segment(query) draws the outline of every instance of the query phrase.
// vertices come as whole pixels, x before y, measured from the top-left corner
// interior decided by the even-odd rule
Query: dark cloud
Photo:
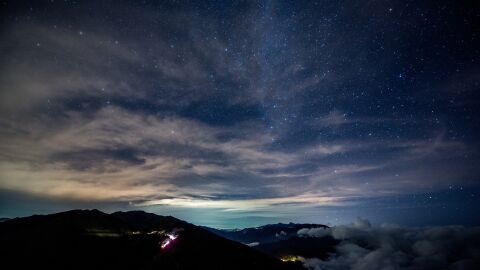
[[[480,263],[480,248],[479,244],[480,236],[480,227],[444,226],[417,228],[410,228],[393,225],[372,226],[369,221],[359,218],[353,224],[333,227],[327,229],[319,228],[299,230],[298,234],[303,237],[319,237],[330,236],[341,241],[336,248],[336,252],[326,260],[322,260],[314,258],[308,258],[304,260],[304,264],[307,268],[316,270],[325,269],[353,269],[358,270],[369,269],[373,270],[382,269],[476,269]]]

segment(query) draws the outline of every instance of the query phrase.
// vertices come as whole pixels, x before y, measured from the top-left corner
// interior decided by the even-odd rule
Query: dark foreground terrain
[[[219,236],[204,228],[198,227],[172,217],[167,217],[141,212],[118,212],[111,214],[106,214],[96,210],[75,210],[56,214],[34,216],[8,220],[0,223],[0,249],[2,269],[165,269],[267,269],[284,270],[304,269],[299,262],[283,262],[278,259],[240,243]]]
[[[383,269],[436,270],[440,269],[459,270],[480,270],[480,227],[444,226],[411,228],[396,225],[373,226],[367,221],[359,218],[352,224],[331,227],[315,224],[274,224],[237,230],[222,230],[196,226],[170,216],[160,216],[140,211],[106,214],[96,210],[75,210],[61,213],[4,220],[0,222],[0,265],[1,269],[141,269],[260,269],[269,270],[358,269],[378,270]]]
[[[292,223],[286,224],[278,223],[252,228],[248,228],[237,230],[221,230],[204,227],[208,230],[218,235],[234,241],[240,242],[249,245],[253,248],[271,256],[285,260],[291,260],[299,256],[306,258],[314,258],[325,259],[335,252],[335,247],[340,241],[336,240],[329,236],[314,238],[300,237],[298,231],[302,229],[311,229],[315,228],[322,229],[327,229],[327,226],[318,224],[296,224]]]

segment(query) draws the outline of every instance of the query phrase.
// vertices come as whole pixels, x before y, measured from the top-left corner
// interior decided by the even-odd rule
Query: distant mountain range
[[[303,228],[328,228],[328,226],[316,224],[301,224],[289,223],[287,224],[280,223],[276,224],[271,224],[258,227],[241,229],[228,230],[212,229],[214,228],[204,227],[204,228],[216,234],[226,238],[232,240],[239,242],[248,243],[253,243],[255,242],[263,244],[287,239],[293,236],[297,236],[298,231]]]
[[[298,231],[301,229],[323,228],[327,230],[328,226],[316,224],[296,224],[292,223],[284,224],[280,223],[278,224],[271,224],[259,227],[234,230],[222,230],[205,227],[204,228],[218,235],[228,239],[246,244],[253,248],[271,256],[285,260],[290,260],[295,257],[300,256],[309,258],[314,257],[322,259],[326,259],[334,250],[339,241],[329,236],[318,238],[307,238],[298,236]]]
[[[0,218],[0,222],[3,222],[9,220],[9,218]]]
[[[271,248],[262,249],[257,247],[271,245],[276,242],[284,246],[283,241],[296,238],[292,233],[298,228],[305,225],[291,224],[279,224],[260,227],[260,229],[246,229],[234,232],[218,230],[196,226],[170,216],[160,216],[140,211],[126,212],[119,212],[108,214],[95,210],[75,210],[49,215],[36,215],[29,217],[11,219],[0,223],[0,252],[4,269],[166,269],[264,269],[287,270],[303,269],[302,264],[298,262],[281,262]],[[245,242],[246,240],[260,243],[255,249],[238,242]],[[274,241],[276,237],[282,241]],[[275,237],[278,232],[281,236]],[[242,238],[240,234],[247,236]]]

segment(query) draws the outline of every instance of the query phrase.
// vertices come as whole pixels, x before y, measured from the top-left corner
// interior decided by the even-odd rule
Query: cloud
[[[4,89],[1,93],[1,105],[2,111],[18,113],[24,111],[30,112],[44,106],[48,102],[52,103],[76,97],[84,97],[98,98],[113,94],[134,97],[138,98],[140,93],[133,89],[132,80],[126,80],[124,67],[130,65],[139,65],[144,58],[125,46],[117,46],[112,38],[98,32],[89,33],[88,38],[70,30],[59,27],[54,28],[36,24],[17,24],[7,28],[3,34],[5,42],[1,45],[2,50],[10,50],[9,54],[3,57],[2,69],[0,80]]]
[[[322,237],[330,235],[330,231],[329,229],[322,227],[318,227],[320,228],[305,228],[301,229],[296,233],[300,236],[303,237]]]
[[[344,113],[342,113],[338,110],[333,110],[326,115],[317,119],[316,124],[319,124],[320,126],[327,127],[336,127],[350,123],[350,120],[347,119],[347,115]]]
[[[271,141],[269,135],[250,130],[248,134],[256,134],[253,139],[232,135],[227,139],[221,135],[226,133],[237,134],[239,129],[252,128],[243,126],[213,127],[188,119],[175,116],[150,116],[113,106],[109,106],[89,116],[73,112],[65,116],[64,124],[52,128],[46,121],[35,126],[22,127],[25,131],[22,136],[3,137],[0,182],[3,188],[47,196],[75,198],[83,200],[105,200],[144,201],[141,205],[168,205],[190,207],[244,208],[265,207],[272,204],[288,202],[315,203],[334,203],[338,198],[326,194],[294,192],[285,181],[291,177],[270,172],[298,163],[297,155],[262,148]],[[249,194],[242,200],[234,199],[233,186],[237,194]]]
[[[302,229],[298,231],[299,236],[306,237],[321,237],[330,236],[341,241],[336,248],[336,252],[326,260],[322,260],[315,258],[308,258],[304,260],[304,265],[309,269],[317,270],[324,269],[346,269],[359,270],[368,269],[372,270],[381,269],[403,269],[407,270],[420,269],[475,269],[480,263],[480,231],[480,227],[444,226],[417,228],[412,228],[393,225],[372,226],[368,220],[358,218],[353,224],[337,226],[327,229]]]
[[[133,12],[143,19],[137,23],[151,28],[151,21],[157,20],[157,15],[165,19],[162,29],[154,33],[131,33],[115,34],[109,29],[118,27],[112,23],[94,24],[58,23],[52,24],[39,19],[21,23],[11,22],[2,27],[2,41],[0,51],[9,53],[2,55],[0,79],[2,90],[0,94],[0,113],[29,113],[33,111],[44,110],[47,102],[64,109],[65,103],[96,100],[111,101],[128,99],[133,103],[140,101],[155,105],[178,109],[187,107],[197,102],[203,102],[213,95],[229,104],[258,103],[257,88],[252,81],[256,72],[256,59],[251,57],[238,58],[225,53],[226,40],[215,34],[219,25],[209,17],[202,18],[199,25],[192,18],[192,10],[184,9],[154,12],[123,4],[118,5],[115,11],[131,19]],[[103,16],[94,12],[88,15],[92,22]],[[165,36],[170,32],[176,32],[176,37],[174,41]]]
[[[358,196],[375,197],[390,192],[402,193],[406,187],[416,187],[420,184],[429,185],[424,181],[385,181],[384,169],[399,166],[398,157],[388,162],[359,164],[348,160],[334,160],[337,155],[351,154],[379,146],[373,143],[364,143],[352,141],[340,141],[333,145],[323,144],[310,145],[311,150],[284,151],[270,148],[272,135],[256,122],[247,121],[227,126],[212,126],[196,120],[175,115],[154,115],[110,105],[89,114],[65,110],[63,115],[56,117],[54,126],[51,118],[40,117],[31,125],[22,125],[15,121],[3,119],[3,125],[0,164],[2,168],[0,183],[3,188],[46,196],[76,198],[80,200],[111,200],[134,201],[139,205],[160,205],[238,209],[264,208],[287,203],[306,205],[341,205]],[[441,138],[431,141],[404,142],[400,145],[381,146],[399,148],[406,153],[414,151],[442,156],[447,148],[449,153],[456,154],[451,148],[458,149],[458,145],[446,143]],[[366,186],[356,184],[363,178],[378,187],[375,191]],[[450,179],[446,173],[435,180]],[[304,185],[297,185],[295,181],[302,181]],[[405,158],[404,162],[416,162]],[[412,175],[418,178],[418,170]]]

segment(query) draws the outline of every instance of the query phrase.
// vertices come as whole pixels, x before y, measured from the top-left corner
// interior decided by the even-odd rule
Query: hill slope
[[[335,247],[340,242],[329,236],[318,238],[311,238],[299,237],[298,232],[300,229],[321,228],[326,229],[328,226],[317,224],[299,224],[291,223],[285,224],[280,223],[276,224],[271,224],[263,226],[238,230],[224,230],[205,228],[218,235],[232,240],[251,245],[255,249],[270,256],[283,259],[294,258],[298,256],[309,258],[313,257],[322,259],[326,259],[329,255],[335,251]]]
[[[3,258],[2,265],[17,269],[174,269],[302,269],[298,265],[286,264],[239,243],[218,236],[204,229],[172,217],[165,217],[143,212],[119,212],[109,215],[96,210],[76,210],[56,214],[14,219],[0,223],[0,252]]]
[[[279,223],[277,224],[270,224],[258,227],[233,230],[224,230],[205,227],[208,230],[216,234],[231,240],[244,243],[260,243],[260,244],[279,241],[284,240],[297,235],[298,230],[305,228],[328,228],[328,226],[317,224],[303,224],[289,223],[287,224]]]

